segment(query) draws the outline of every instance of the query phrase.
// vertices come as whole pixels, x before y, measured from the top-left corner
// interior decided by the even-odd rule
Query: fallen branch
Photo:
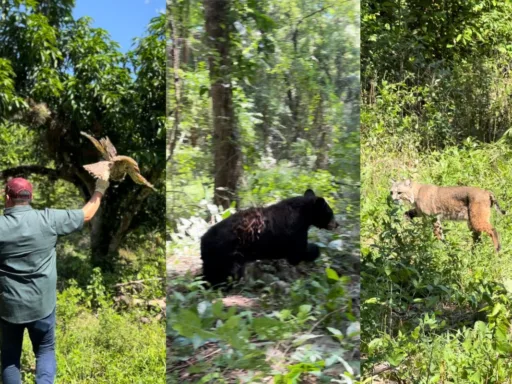
[[[188,360],[167,369],[168,374],[177,370],[181,370],[185,368],[187,368],[193,365],[198,361],[201,360],[205,360],[210,357],[222,351],[222,350],[223,349],[219,348],[212,351],[201,357],[201,359],[200,359],[196,356],[191,356]]]
[[[377,376],[390,370],[393,370],[393,367],[388,363],[382,363],[377,365],[372,368],[372,376]]]
[[[328,317],[335,313],[339,312],[344,309],[340,307],[340,309],[330,312],[325,315],[312,326],[307,333],[308,334],[312,334],[313,331]],[[283,355],[287,355],[293,346],[293,342],[283,351]],[[275,347],[275,349],[277,349],[281,346],[282,342],[278,342]],[[270,358],[268,356],[266,360],[267,362]]]
[[[137,284],[141,284],[145,282],[152,281],[159,281],[164,279],[162,278],[152,278],[148,279],[144,279],[126,282],[120,283],[118,283],[112,286],[113,287],[120,287],[124,286]]]

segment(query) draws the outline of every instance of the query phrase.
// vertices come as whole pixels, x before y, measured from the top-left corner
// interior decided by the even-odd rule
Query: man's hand
[[[104,180],[98,179],[96,182],[95,188],[95,192],[98,192],[102,194],[103,195],[105,195],[105,191],[107,190],[109,186],[109,182]]]

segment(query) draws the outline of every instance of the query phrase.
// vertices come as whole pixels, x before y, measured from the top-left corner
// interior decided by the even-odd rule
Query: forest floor
[[[231,367],[223,363],[221,356],[229,352],[232,348],[222,340],[206,341],[197,348],[175,351],[178,335],[168,332],[168,346],[167,383],[205,383],[214,382],[237,383],[279,383],[295,375],[301,383],[322,383],[337,379],[339,383],[350,383],[348,376],[358,378],[360,374],[359,359],[359,251],[352,241],[359,235],[354,232],[345,236],[336,252],[336,262],[332,261],[332,253],[325,251],[320,260],[313,264],[302,264],[294,268],[283,260],[251,263],[247,266],[245,279],[227,292],[215,291],[212,302],[221,300],[224,308],[233,308],[231,313],[253,319],[271,317],[287,308],[292,312],[297,305],[293,285],[298,282],[308,282],[309,286],[320,286],[325,278],[326,268],[333,268],[343,281],[342,297],[333,302],[344,303],[336,308],[320,310],[322,297],[309,296],[303,291],[305,300],[299,304],[312,304],[311,315],[293,332],[284,333],[275,339],[266,339],[256,332],[247,336],[252,348],[264,350],[264,363],[242,368]],[[186,296],[187,285],[199,291],[190,299],[183,304],[190,309],[201,305],[199,288],[193,285],[194,277],[200,274],[202,265],[199,253],[196,249],[185,247],[167,257],[168,285],[168,302],[178,290]],[[220,372],[223,381],[216,381],[213,371]],[[343,376],[348,370],[353,375]],[[334,295],[334,289],[326,294]],[[334,329],[338,336],[328,329]],[[314,367],[315,360],[319,365]]]

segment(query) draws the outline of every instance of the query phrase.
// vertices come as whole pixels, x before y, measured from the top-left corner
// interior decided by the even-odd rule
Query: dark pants
[[[38,384],[53,384],[56,372],[55,343],[55,323],[56,321],[55,310],[47,317],[30,323],[20,324],[15,324],[0,320],[0,326],[2,339],[1,346],[1,360],[3,384],[21,384],[20,363],[24,330],[27,329],[32,343],[34,353],[36,357],[36,377],[35,382]]]

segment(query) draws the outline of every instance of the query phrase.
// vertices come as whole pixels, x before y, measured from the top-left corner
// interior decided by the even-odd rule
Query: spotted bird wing
[[[84,169],[85,169],[95,178],[103,180],[108,181],[110,176],[110,169],[112,165],[112,162],[108,161],[101,161],[96,163],[85,165],[84,164]]]
[[[141,175],[137,165],[136,166],[131,165],[127,167],[127,172],[128,174],[134,182],[140,185],[144,185],[150,188],[155,191],[156,191],[155,187],[150,183]]]
[[[109,160],[111,159],[109,153],[108,153],[106,148],[104,147],[102,143],[101,143],[93,137],[84,132],[80,132],[81,134],[82,135],[90,140],[96,148],[101,154],[104,160]]]
[[[116,156],[114,160],[113,168],[111,173],[119,174],[123,174],[127,173],[135,183],[146,186],[156,191],[153,185],[146,180],[140,173],[138,164],[133,158],[126,156]]]
[[[140,173],[136,171],[132,168],[129,168],[128,173],[129,175],[135,183],[142,185],[144,185],[150,188],[155,191],[156,191],[155,187],[144,178]]]
[[[116,149],[107,136],[104,138],[100,140],[101,145],[105,148],[110,157],[110,159],[112,159],[117,156],[117,152]]]

